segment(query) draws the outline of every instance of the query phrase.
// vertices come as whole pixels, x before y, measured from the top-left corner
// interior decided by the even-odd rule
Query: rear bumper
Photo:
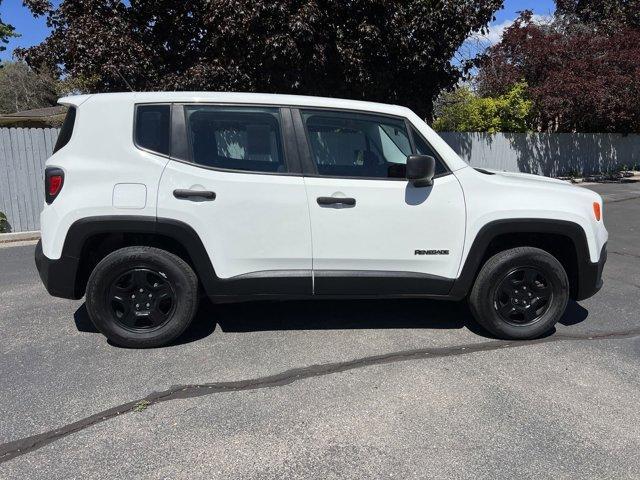
[[[600,253],[599,261],[596,263],[588,263],[579,269],[578,290],[576,297],[576,300],[583,300],[589,298],[597,293],[601,289],[603,284],[602,275],[607,258],[607,244],[605,243]]]
[[[48,292],[53,296],[70,299],[79,299],[82,295],[77,292],[75,282],[78,263],[77,259],[70,257],[63,256],[58,260],[51,260],[43,254],[41,241],[39,241],[36,247],[35,254],[35,263],[41,279]]]

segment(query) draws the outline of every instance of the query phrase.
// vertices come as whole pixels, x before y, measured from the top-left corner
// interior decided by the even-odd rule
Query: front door
[[[158,204],[158,216],[182,221],[192,227],[203,242],[219,280],[215,294],[311,294],[311,245],[309,213],[302,175],[293,168],[288,140],[282,133],[291,118],[288,109],[195,104],[173,106],[173,126],[172,149],[185,158],[169,160],[160,182]],[[176,139],[182,139],[186,145],[176,145]]]
[[[293,110],[302,150],[306,149],[306,164],[313,170],[304,177],[311,218],[313,250],[314,293],[322,295],[385,295],[446,295],[456,276],[462,254],[465,228],[465,208],[462,190],[457,180],[438,158],[434,186],[418,188],[405,181],[406,157],[412,153],[436,155],[418,132],[404,118],[327,110]]]

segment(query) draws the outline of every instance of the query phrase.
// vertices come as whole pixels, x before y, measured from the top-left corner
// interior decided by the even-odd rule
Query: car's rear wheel
[[[500,338],[513,339],[530,339],[539,337],[552,329],[565,311],[569,296],[569,282],[564,268],[556,258],[541,249],[530,247],[520,247],[497,253],[486,262],[480,270],[469,297],[470,308],[477,321],[492,334]]]
[[[126,347],[143,348],[162,346],[174,340],[184,332],[191,322],[196,312],[198,303],[198,283],[196,275],[188,264],[178,256],[157,248],[141,246],[123,248],[113,252],[100,261],[91,274],[87,283],[86,302],[88,313],[96,328],[115,344]]]

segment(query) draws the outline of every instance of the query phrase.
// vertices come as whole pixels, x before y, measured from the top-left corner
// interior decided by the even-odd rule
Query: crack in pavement
[[[626,252],[611,251],[608,253],[618,255],[631,257],[636,258],[640,258],[640,255],[638,254],[637,254]]]
[[[498,340],[453,346],[415,349],[370,356],[342,362],[314,365],[287,370],[277,374],[245,380],[196,384],[178,385],[161,392],[153,392],[145,397],[110,408],[61,427],[28,437],[0,444],[0,464],[17,457],[36,450],[67,436],[134,410],[140,402],[148,402],[147,408],[155,404],[181,399],[195,398],[219,393],[243,391],[284,386],[300,380],[334,374],[364,367],[430,358],[439,358],[454,356],[563,341],[577,341],[630,338],[640,336],[640,327],[628,330],[613,332],[597,332],[573,335],[560,333],[540,339],[514,342]]]

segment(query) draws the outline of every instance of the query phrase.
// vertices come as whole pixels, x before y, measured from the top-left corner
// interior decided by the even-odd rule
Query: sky
[[[519,11],[530,10],[534,11],[534,17],[542,18],[551,16],[555,10],[555,4],[553,0],[505,0],[504,8],[496,13],[496,20],[490,24],[490,30],[486,38],[493,44],[498,42],[504,29],[512,24],[517,17]]]
[[[7,50],[0,53],[0,60],[10,60],[14,49],[18,47],[28,47],[39,43],[46,38],[48,31],[45,20],[41,18],[34,18],[26,7],[22,5],[22,0],[0,0],[0,17],[4,22],[13,25],[21,36],[10,40],[6,46]],[[543,17],[551,15],[555,9],[553,0],[505,0],[505,5],[503,9],[497,12],[495,21],[490,24],[490,32],[481,39],[484,45],[498,42],[502,32],[517,16],[517,12],[528,9],[532,10],[537,15]],[[59,4],[59,0],[54,0],[54,4]]]

